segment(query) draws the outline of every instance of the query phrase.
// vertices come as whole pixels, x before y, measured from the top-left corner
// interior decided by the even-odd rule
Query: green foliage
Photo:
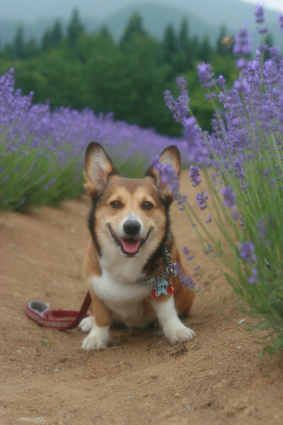
[[[146,35],[146,33],[144,29],[142,24],[142,20],[139,14],[135,13],[130,17],[130,18],[124,33],[121,39],[121,46],[131,41],[133,37],[138,36],[142,36]]]
[[[84,28],[81,22],[80,23],[79,13],[77,9],[74,9],[73,13],[72,14],[71,20],[67,28],[67,40],[71,48],[76,48],[78,43],[79,38],[84,31]]]
[[[51,30],[47,30],[44,34],[42,38],[42,49],[45,50],[59,46],[63,39],[63,32],[61,23],[58,19]]]
[[[96,112],[113,112],[116,119],[138,124],[143,127],[155,127],[159,133],[180,137],[182,129],[172,121],[163,99],[163,91],[172,87],[176,77],[185,73],[188,80],[192,101],[192,106],[204,128],[209,129],[212,110],[211,106],[205,106],[202,100],[202,91],[197,84],[196,64],[200,61],[212,57],[212,62],[218,63],[217,72],[225,76],[228,82],[233,64],[229,50],[225,45],[225,54],[216,54],[206,39],[202,41],[195,37],[191,38],[187,21],[182,20],[178,33],[170,26],[166,29],[163,40],[159,42],[147,35],[143,27],[141,17],[135,13],[130,19],[119,44],[115,44],[106,26],[102,27],[97,33],[89,34],[85,32],[77,10],[74,10],[65,37],[60,21],[56,21],[53,27],[43,34],[41,49],[34,40],[24,41],[23,30],[19,29],[13,45],[6,45],[0,53],[0,73],[4,74],[13,66],[15,70],[16,86],[26,94],[33,90],[35,103],[45,103],[46,99],[50,100],[51,110],[62,105],[81,110],[88,106]]]
[[[23,28],[21,27],[19,27],[16,33],[13,43],[12,47],[13,55],[14,59],[23,59],[25,55],[25,45]]]

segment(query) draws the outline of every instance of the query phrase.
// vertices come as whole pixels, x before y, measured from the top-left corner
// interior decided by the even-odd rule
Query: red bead
[[[152,299],[153,298],[155,299],[158,298],[158,293],[156,289],[153,289],[151,292]]]
[[[166,289],[167,290],[167,294],[171,295],[172,294],[175,292],[175,289],[173,285],[168,285]]]

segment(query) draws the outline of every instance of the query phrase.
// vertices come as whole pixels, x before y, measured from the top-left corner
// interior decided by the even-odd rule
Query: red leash
[[[28,317],[33,320],[37,323],[42,326],[51,328],[55,328],[62,331],[66,330],[70,330],[76,328],[79,324],[83,318],[88,317],[87,311],[91,303],[91,298],[89,290],[86,295],[82,305],[80,311],[64,310],[51,310],[47,305],[42,302],[34,301],[29,302],[26,307],[25,311]],[[66,319],[73,316],[74,320]]]

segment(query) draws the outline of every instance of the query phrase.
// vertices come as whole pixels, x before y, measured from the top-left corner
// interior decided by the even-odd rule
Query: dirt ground
[[[216,289],[206,282],[192,265],[191,274],[202,288],[202,293],[220,299],[222,306],[218,309],[204,302],[203,296],[198,295],[188,324],[197,334],[197,338],[189,342],[172,347],[163,336],[155,335],[156,329],[152,328],[144,331],[119,328],[112,330],[109,346],[104,352],[84,352],[80,348],[84,335],[78,330],[62,332],[41,327],[26,317],[24,311],[26,303],[31,300],[40,300],[47,303],[54,309],[79,309],[86,291],[81,272],[84,252],[89,236],[86,223],[89,207],[89,199],[85,196],[80,199],[66,202],[58,209],[44,208],[25,214],[10,212],[0,216],[1,330],[0,350],[1,360],[0,387],[0,425],[21,424],[74,424],[79,425],[108,424],[202,424],[283,424],[283,353],[279,352],[273,356],[265,355],[261,360],[258,355],[261,348],[254,343],[254,337],[243,330],[244,323],[239,324],[243,316],[235,307],[228,310],[225,318],[222,313],[226,304],[232,297],[229,287],[209,260],[202,252],[196,235],[183,214],[174,207],[172,211],[173,228],[179,247],[187,245],[195,256],[196,262],[213,283]],[[195,191],[190,185],[185,171],[182,177],[183,191],[188,193],[190,201],[194,202]]]

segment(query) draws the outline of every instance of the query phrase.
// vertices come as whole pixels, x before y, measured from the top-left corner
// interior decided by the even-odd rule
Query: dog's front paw
[[[92,316],[90,316],[84,319],[80,322],[79,327],[82,331],[83,332],[87,332],[91,330],[95,322],[94,321],[94,317]]]
[[[176,321],[175,320],[167,323],[163,328],[164,333],[167,338],[172,345],[176,344],[176,343],[188,341],[192,339],[196,335],[194,331],[184,325],[180,320]]]
[[[82,349],[87,351],[92,350],[102,350],[106,349],[108,340],[109,338],[109,327],[98,327],[94,324],[88,336],[84,339],[82,345]]]

